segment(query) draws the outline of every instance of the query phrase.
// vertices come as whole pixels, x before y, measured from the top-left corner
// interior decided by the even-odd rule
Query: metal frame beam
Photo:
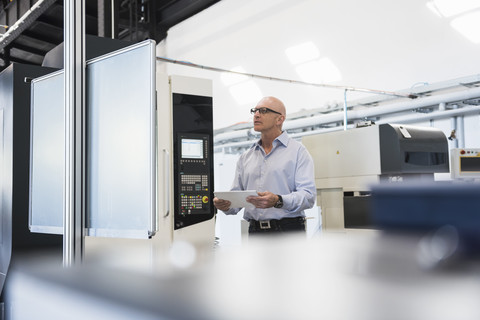
[[[86,64],[85,59],[85,0],[77,0],[73,1],[65,1],[64,14],[65,28],[64,37],[65,95],[65,150],[66,154],[65,163],[64,217],[63,260],[64,266],[68,267],[82,262],[84,253],[85,191],[85,71]]]

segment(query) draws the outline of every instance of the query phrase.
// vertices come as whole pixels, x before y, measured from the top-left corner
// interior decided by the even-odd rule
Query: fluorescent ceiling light
[[[476,44],[480,43],[480,10],[475,12],[463,15],[451,21],[451,26],[472,42]]]
[[[450,17],[458,14],[467,12],[480,7],[480,0],[434,0],[427,3],[427,7],[438,15],[445,17]]]
[[[286,54],[291,63],[295,65],[301,63],[316,59],[320,56],[318,48],[311,42],[307,42],[299,45],[288,48],[285,51]]]
[[[261,99],[262,95],[261,91],[253,80],[249,80],[244,82],[233,85],[229,88],[230,93],[239,105],[243,105],[251,103],[256,103]]]
[[[300,65],[295,69],[303,81],[308,82],[316,83],[333,82],[340,81],[342,78],[341,74],[339,70],[332,61],[328,58],[322,58],[322,59],[311,61]]]
[[[426,3],[427,8],[431,10],[433,12],[439,17],[443,17],[443,16],[438,9],[435,4],[434,1],[431,1]]]
[[[222,83],[226,86],[230,86],[237,83],[244,81],[248,79],[248,76],[243,75],[239,74],[223,72],[221,75],[221,79]],[[231,69],[231,71],[246,73],[246,72],[243,67],[239,66],[236,67]]]

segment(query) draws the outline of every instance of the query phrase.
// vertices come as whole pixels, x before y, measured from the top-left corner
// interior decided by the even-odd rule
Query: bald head
[[[254,109],[260,109],[264,108],[274,112],[267,111],[265,114],[260,114],[260,112],[255,112],[253,118],[254,126],[254,130],[262,133],[262,141],[264,136],[269,136],[276,137],[282,133],[282,129],[283,123],[286,118],[286,109],[282,101],[274,97],[268,96],[263,98],[259,101]]]
[[[257,104],[257,108],[260,107],[267,107],[282,114],[284,117],[286,114],[286,109],[282,101],[275,97],[269,96],[262,98]]]

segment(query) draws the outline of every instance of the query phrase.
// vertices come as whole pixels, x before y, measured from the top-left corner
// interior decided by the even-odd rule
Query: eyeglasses
[[[269,108],[263,107],[261,108],[254,108],[250,109],[250,113],[253,114],[254,114],[258,111],[261,114],[266,114],[267,112],[271,112],[277,114],[282,115],[282,114]]]

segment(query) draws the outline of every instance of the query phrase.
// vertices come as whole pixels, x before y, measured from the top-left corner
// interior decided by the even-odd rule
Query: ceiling
[[[86,34],[137,42],[147,39],[153,39],[158,42],[167,37],[167,31],[173,26],[207,8],[220,0],[89,0],[85,0],[85,8]],[[0,70],[4,69],[12,62],[41,65],[46,53],[63,42],[63,26],[64,8],[62,0],[0,0],[0,35],[0,51]],[[115,9],[111,8],[113,2]]]
[[[166,73],[212,79],[215,96],[214,128],[218,130],[240,122],[251,124],[252,118],[248,111],[262,96],[273,95],[281,98],[287,107],[289,120],[293,113],[318,109],[326,112],[344,106],[345,100],[350,105],[359,100],[372,97],[373,93],[349,91],[345,94],[344,87],[353,87],[389,91],[418,92],[426,86],[445,82],[454,83],[464,82],[464,78],[472,76],[480,81],[480,43],[474,43],[453,27],[452,23],[457,19],[478,12],[480,8],[448,17],[438,16],[427,7],[428,0],[387,1],[383,0],[295,0],[224,0],[170,29],[163,55],[171,59],[203,66],[203,69],[178,64],[168,63]],[[286,52],[305,43],[313,44],[317,49],[316,56],[311,61],[320,63],[328,59],[336,69],[327,64],[322,75],[333,69],[341,74],[341,79],[325,83],[340,87],[334,89],[255,78],[248,76],[226,80],[225,73],[209,71],[208,66],[224,69],[242,70],[247,74],[254,74],[273,78],[320,83],[322,79],[305,79],[300,69],[310,61],[299,63],[291,60]],[[464,3],[469,1],[456,0],[448,3]],[[472,29],[480,33],[480,26]]]

